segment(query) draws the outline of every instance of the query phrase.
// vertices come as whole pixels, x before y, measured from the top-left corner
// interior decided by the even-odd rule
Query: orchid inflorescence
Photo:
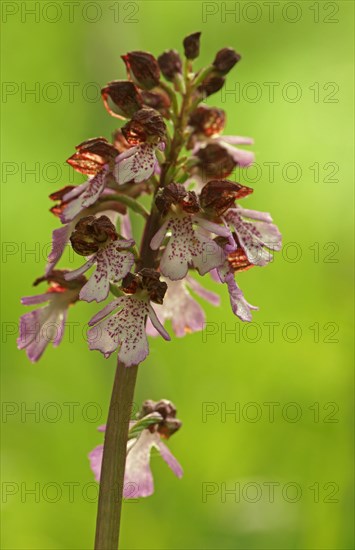
[[[253,144],[252,138],[222,135],[227,120],[224,110],[206,105],[205,100],[223,87],[228,73],[241,59],[231,47],[220,50],[211,64],[195,72],[193,61],[199,56],[200,32],[184,38],[184,62],[177,50],[168,50],[157,58],[147,52],[134,51],[122,56],[127,70],[127,80],[113,80],[102,89],[103,102],[110,115],[126,122],[113,133],[112,143],[102,137],[92,138],[78,145],[74,154],[66,162],[88,179],[78,186],[67,186],[49,196],[56,203],[51,210],[62,222],[62,226],[54,230],[52,246],[44,276],[34,283],[47,282],[49,287],[46,293],[22,299],[24,305],[48,304],[21,317],[18,347],[26,350],[30,361],[38,361],[50,341],[56,346],[62,341],[69,306],[79,301],[103,302],[112,294],[114,298],[89,321],[88,342],[91,350],[98,350],[108,357],[119,348],[118,358],[127,368],[142,363],[149,353],[147,334],[171,340],[164,324],[171,319],[173,330],[178,337],[204,328],[205,316],[202,306],[191,296],[191,291],[216,306],[220,304],[218,295],[204,288],[194,276],[210,274],[214,281],[227,285],[233,313],[243,321],[251,321],[253,306],[247,302],[235,279],[235,273],[256,266],[264,266],[272,260],[272,251],[281,249],[281,236],[269,213],[244,208],[238,203],[253,192],[251,188],[227,179],[236,167],[248,167],[253,163],[255,154],[238,146]],[[174,432],[162,429],[162,416],[157,420],[154,402],[144,407],[142,417],[149,419],[136,437],[129,439],[127,446],[126,478],[130,481],[140,478],[138,497],[152,493],[152,482],[149,467],[150,449],[155,446],[177,475],[181,475],[181,468],[160,440]],[[85,263],[77,270],[58,270],[57,265],[69,241],[75,253],[85,258]],[[143,216],[145,224],[141,239],[132,238],[130,212]],[[102,446],[91,452],[90,459],[96,478],[100,477]],[[151,207],[149,212],[140,199],[151,195]],[[136,464],[142,464],[144,455],[143,476],[136,473]],[[89,278],[84,275],[94,268]]]

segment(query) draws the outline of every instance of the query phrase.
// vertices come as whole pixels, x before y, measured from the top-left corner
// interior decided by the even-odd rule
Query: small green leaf
[[[124,294],[117,286],[111,283],[110,286],[110,291],[114,296],[119,297],[123,296]]]
[[[128,439],[137,438],[143,430],[154,424],[160,423],[163,419],[161,415],[156,412],[150,414],[137,421],[133,427],[129,430]]]
[[[149,213],[143,205],[136,200],[131,197],[124,195],[116,194],[118,195],[108,195],[108,196],[101,199],[102,200],[108,200],[112,201],[113,200],[121,203],[125,205],[135,212],[141,215],[146,219],[149,217]]]

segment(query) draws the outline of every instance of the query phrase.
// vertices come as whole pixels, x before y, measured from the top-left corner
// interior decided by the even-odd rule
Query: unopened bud
[[[222,179],[228,177],[236,166],[236,162],[226,149],[217,143],[209,143],[207,146],[200,149],[195,154],[199,161],[198,165],[203,175],[208,178],[218,178]]]
[[[196,133],[201,133],[208,137],[222,132],[224,128],[226,120],[225,110],[213,107],[209,107],[205,105],[201,105],[191,113],[189,120],[189,125],[193,127]]]
[[[118,80],[108,83],[101,91],[101,93],[105,107],[110,114],[118,118],[131,118],[135,112],[141,108],[142,104],[142,100],[139,92],[134,83],[129,81]],[[111,109],[109,102],[109,100],[114,104],[115,110]]]
[[[171,105],[171,100],[169,96],[163,89],[158,87],[150,91],[142,90],[141,94],[144,105],[148,107],[153,108],[166,118],[170,118],[170,114],[169,109]]]
[[[183,41],[184,51],[186,58],[192,60],[198,57],[200,52],[200,40],[201,32],[197,32],[187,36]]]
[[[234,49],[230,48],[222,48],[216,55],[213,65],[221,76],[227,75],[237,62],[240,61],[241,57]]]
[[[179,53],[175,50],[166,51],[158,57],[158,63],[161,71],[165,78],[170,81],[173,81],[176,74],[182,74],[182,62]]]
[[[216,74],[212,74],[206,78],[198,88],[198,93],[199,91],[205,98],[217,92],[224,86],[225,82],[225,78]]]
[[[126,65],[128,71],[138,86],[148,90],[158,85],[160,78],[160,71],[158,63],[154,56],[148,52],[138,51],[134,51],[128,53],[122,57]]]

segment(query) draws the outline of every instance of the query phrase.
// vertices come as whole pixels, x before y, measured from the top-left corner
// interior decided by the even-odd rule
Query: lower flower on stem
[[[155,447],[177,477],[181,478],[183,474],[181,465],[162,441],[162,437],[167,439],[181,427],[181,423],[176,417],[176,409],[172,403],[166,400],[155,402],[149,400],[144,402],[138,420],[130,423],[130,430],[127,445],[127,454],[123,490],[123,497],[127,499],[150,496],[154,491],[154,485],[152,472],[150,466],[151,451]],[[96,481],[100,481],[102,459],[103,453],[103,445],[99,445],[89,453],[90,466],[95,476]],[[101,426],[98,431],[105,431],[106,426]]]

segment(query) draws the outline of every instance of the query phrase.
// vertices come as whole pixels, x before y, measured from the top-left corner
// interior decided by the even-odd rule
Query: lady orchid
[[[195,70],[194,64],[199,55],[201,33],[196,32],[183,39],[184,59],[176,49],[165,50],[157,59],[149,52],[134,51],[122,56],[127,72],[127,80],[112,80],[101,90],[104,107],[113,118],[124,121],[120,128],[113,129],[112,142],[103,137],[92,138],[82,142],[67,162],[87,180],[77,186],[66,186],[49,196],[57,203],[51,209],[63,225],[55,229],[45,274],[34,283],[45,281],[50,285],[47,293],[22,299],[24,305],[48,304],[21,317],[18,347],[26,350],[30,361],[38,361],[50,341],[56,347],[62,340],[69,306],[81,302],[104,302],[111,292],[113,296],[88,322],[88,343],[90,350],[100,351],[106,359],[117,351],[117,366],[107,424],[99,429],[105,432],[105,442],[90,453],[89,460],[96,479],[100,484],[95,546],[97,550],[112,550],[118,543],[122,497],[145,497],[153,493],[153,480],[150,468],[150,453],[155,447],[178,478],[182,476],[182,468],[162,440],[168,438],[181,427],[174,405],[168,401],[146,401],[137,417],[129,422],[138,367],[149,354],[148,335],[171,339],[165,324],[171,321],[173,332],[179,337],[204,329],[205,312],[191,292],[215,306],[219,306],[219,296],[201,284],[195,277],[209,275],[207,286],[213,281],[227,285],[233,313],[243,321],[251,321],[254,307],[247,302],[236,280],[240,271],[270,263],[273,252],[281,249],[281,235],[269,214],[244,207],[253,189],[228,179],[236,167],[248,167],[254,162],[254,153],[239,147],[253,145],[252,138],[223,135],[227,115],[222,109],[205,105],[205,100],[223,87],[229,72],[241,59],[233,48],[222,48],[209,66]],[[69,243],[76,254],[86,259],[80,268],[59,270],[56,267]],[[144,218],[143,235],[131,234],[131,212]],[[150,210],[145,208],[150,197]],[[88,278],[83,275],[92,270]]]

